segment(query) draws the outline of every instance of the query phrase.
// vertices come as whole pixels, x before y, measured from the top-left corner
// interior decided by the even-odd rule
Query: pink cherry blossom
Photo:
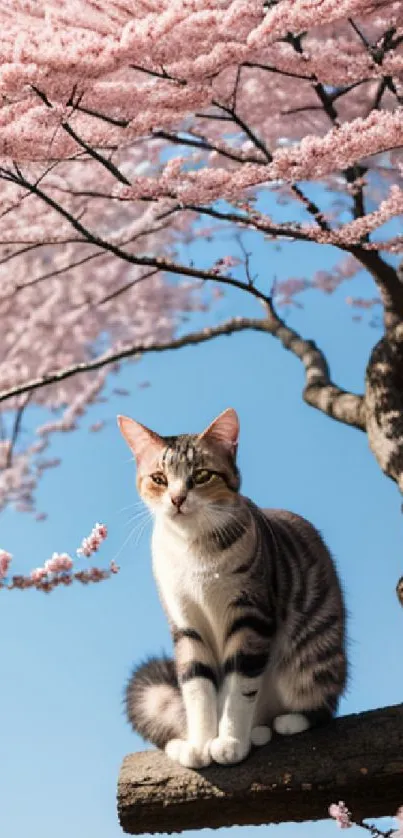
[[[48,573],[48,571],[46,567],[38,567],[31,571],[30,576],[33,582],[35,583],[40,582],[47,577]]]
[[[339,801],[339,803],[330,805],[328,811],[330,816],[336,820],[337,825],[341,828],[347,828],[356,826],[371,834],[372,838],[398,838],[403,837],[403,807],[400,807],[395,816],[399,826],[398,831],[389,830],[385,831],[371,823],[368,823],[364,820],[354,820],[351,813],[348,809],[343,801]]]
[[[89,557],[92,553],[97,551],[103,541],[107,536],[107,527],[103,524],[96,523],[89,536],[83,539],[81,546],[77,550],[77,555]]]
[[[403,806],[400,806],[395,816],[398,824],[398,830],[394,832],[393,833],[393,838],[403,838]]]
[[[353,824],[351,820],[351,814],[342,800],[337,804],[333,804],[329,806],[329,815],[336,820],[337,824],[340,828],[350,828]]]
[[[12,555],[4,550],[0,550],[0,580],[4,578],[7,574],[8,569],[12,559]]]
[[[109,562],[109,568],[103,569],[95,567],[84,569],[75,568],[73,560],[69,554],[54,552],[50,559],[46,560],[43,566],[34,568],[28,575],[15,575],[9,578],[8,573],[12,558],[11,554],[0,549],[0,588],[19,589],[35,588],[44,592],[50,592],[61,585],[68,586],[75,581],[85,584],[102,581],[119,572],[119,568],[113,559]],[[84,539],[82,543],[88,542],[91,547],[91,552],[96,551],[107,536],[107,528],[105,524],[96,523],[88,539]],[[78,555],[91,555],[80,548],[76,551]]]
[[[73,561],[67,553],[59,554],[54,552],[51,559],[46,561],[44,565],[45,570],[49,573],[56,573],[66,571],[70,571],[73,566]]]

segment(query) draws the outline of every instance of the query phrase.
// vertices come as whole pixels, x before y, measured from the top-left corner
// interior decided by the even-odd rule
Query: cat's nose
[[[174,506],[179,510],[186,499],[186,494],[182,493],[179,493],[171,495],[171,501]]]

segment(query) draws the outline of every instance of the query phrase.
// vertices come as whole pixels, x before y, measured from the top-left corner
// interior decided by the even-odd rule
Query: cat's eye
[[[165,476],[162,472],[158,472],[158,473],[151,474],[150,476],[153,482],[157,485],[163,486],[167,486],[167,480]]]
[[[197,485],[205,484],[211,480],[215,477],[215,473],[205,469],[203,469],[195,472],[193,476],[194,483]]]

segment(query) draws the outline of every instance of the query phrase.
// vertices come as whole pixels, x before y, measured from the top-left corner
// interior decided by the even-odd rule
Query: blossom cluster
[[[392,830],[385,832],[373,825],[369,825],[364,821],[355,822],[352,818],[352,814],[348,809],[344,801],[339,801],[338,805],[334,803],[330,805],[328,810],[330,817],[336,821],[338,827],[342,829],[349,828],[353,826],[359,826],[369,832],[373,838],[403,838],[403,806],[400,806],[395,816],[398,825],[398,829],[394,831]]]
[[[107,536],[107,528],[105,524],[96,523],[88,537],[84,538],[80,547],[76,551],[78,556],[84,556],[88,557],[98,550],[103,541]]]
[[[82,570],[75,570],[73,560],[69,554],[54,552],[51,558],[45,561],[44,565],[33,569],[28,575],[15,575],[9,578],[8,573],[12,559],[12,555],[4,550],[0,550],[0,588],[17,589],[35,588],[48,593],[60,585],[69,586],[76,580],[84,584],[102,581],[117,573],[120,569],[113,560],[109,563],[109,568],[105,569],[94,567]],[[76,551],[79,556],[89,556],[98,549],[107,536],[107,528],[105,524],[96,523],[89,536],[83,539],[81,547]]]
[[[341,828],[348,828],[354,825],[351,820],[351,813],[348,809],[343,801],[339,801],[339,804],[331,804],[329,808],[329,815],[336,820],[337,825]]]
[[[12,555],[7,551],[0,549],[0,581],[6,576],[10,564],[12,560]]]

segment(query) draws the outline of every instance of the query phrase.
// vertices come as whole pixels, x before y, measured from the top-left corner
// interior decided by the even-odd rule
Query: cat
[[[345,612],[341,588],[331,555],[317,530],[306,519],[285,510],[262,510],[240,493],[240,475],[236,463],[240,421],[231,407],[219,415],[202,433],[163,437],[128,417],[118,416],[118,425],[136,460],[138,492],[153,514],[152,556],[154,576],[172,634],[176,658],[152,658],[135,669],[126,688],[126,712],[133,729],[183,766],[199,769],[213,762],[232,765],[245,759],[252,747],[268,743],[273,730],[282,735],[294,734],[332,719],[346,683]]]

